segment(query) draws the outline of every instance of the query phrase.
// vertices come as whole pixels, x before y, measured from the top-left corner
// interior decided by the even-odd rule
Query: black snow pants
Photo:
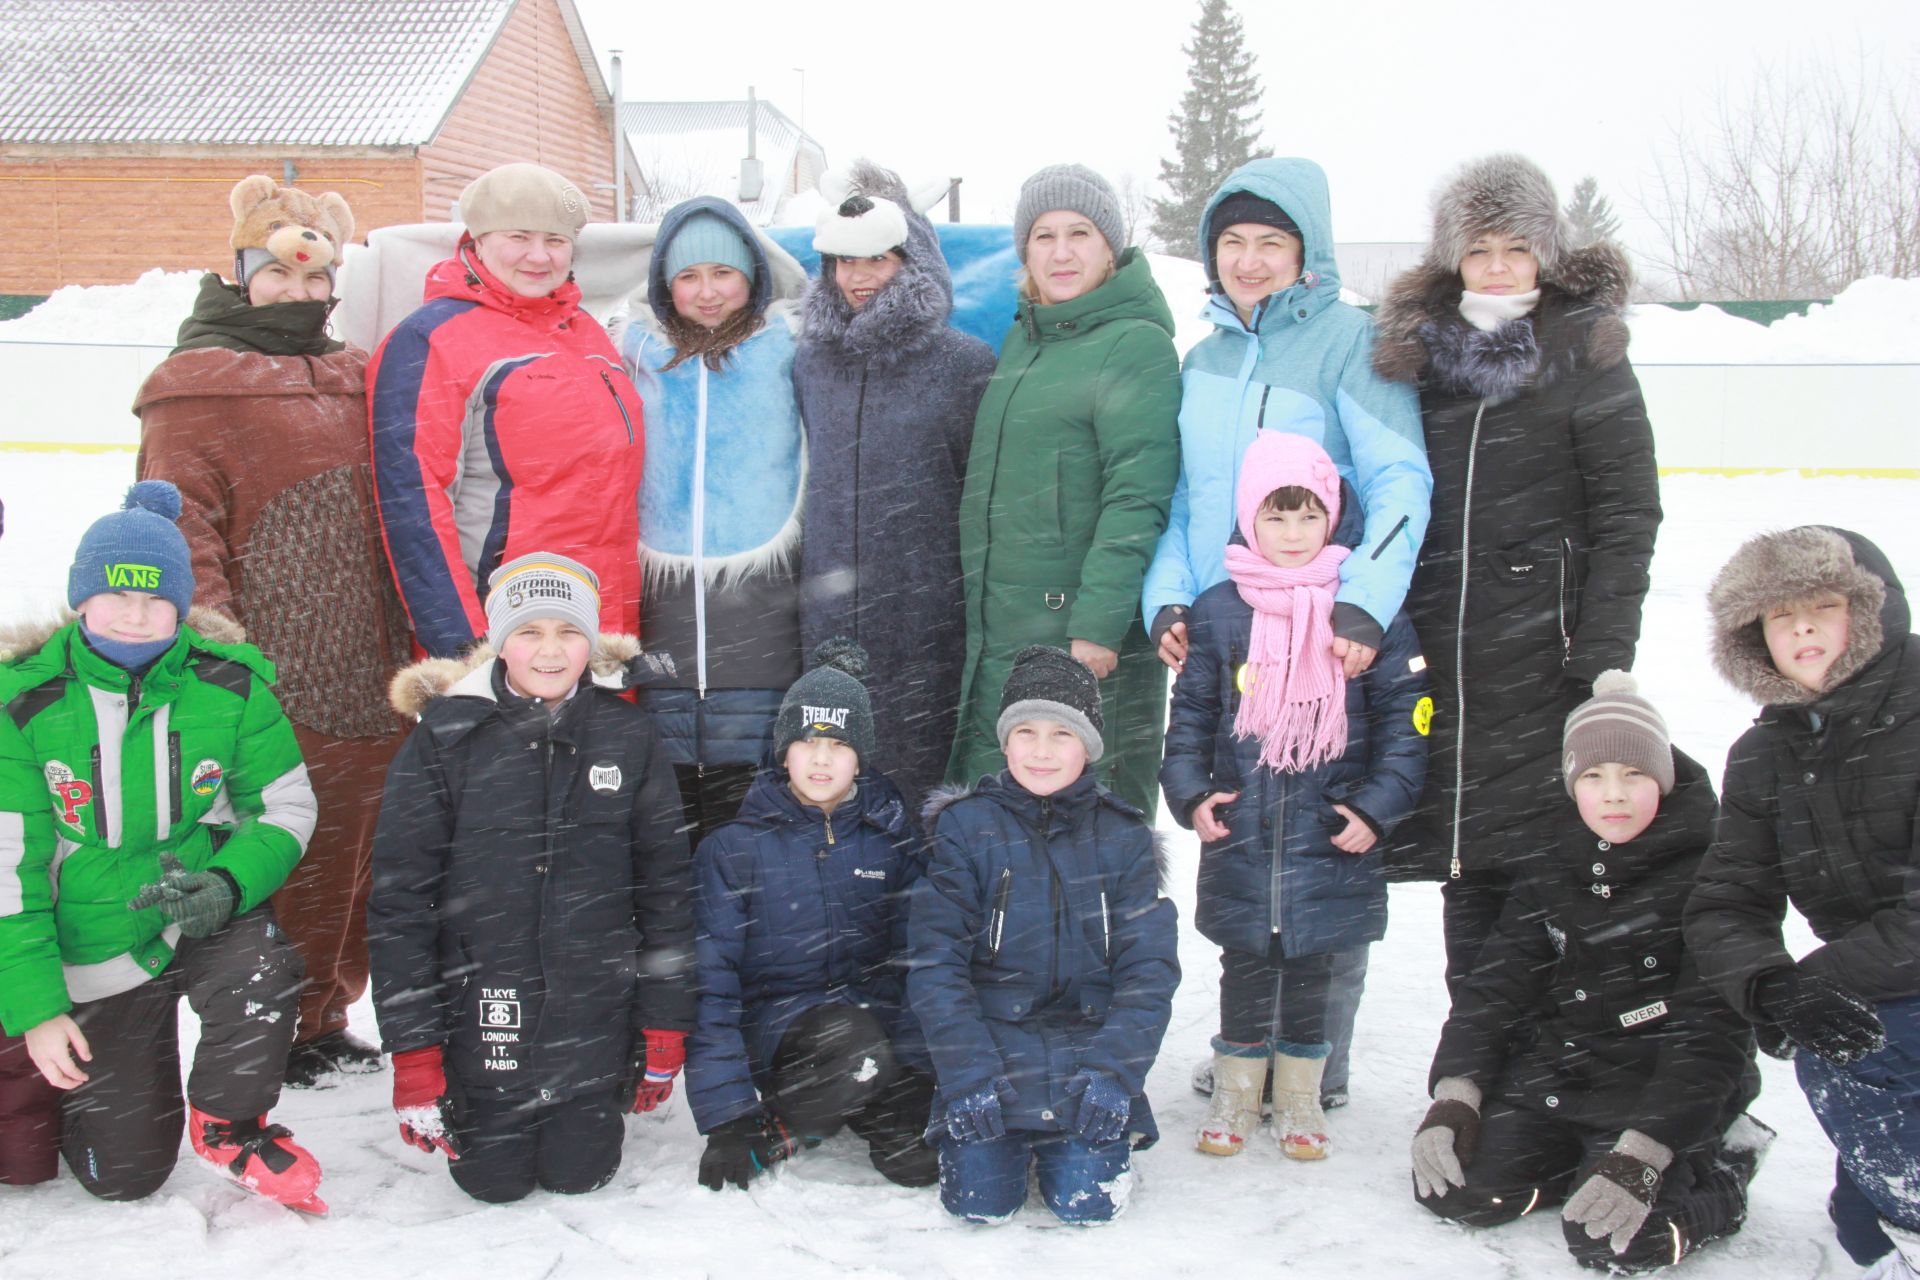
[[[62,1152],[84,1189],[106,1200],[137,1200],[155,1193],[172,1173],[184,1123],[176,1006],[183,993],[202,1026],[186,1088],[186,1102],[212,1118],[229,1121],[264,1117],[278,1101],[288,1052],[295,1034],[305,966],[266,905],[234,918],[206,939],[181,939],[171,963],[157,976],[127,991],[76,1006],[71,1015],[90,1045],[92,1060],[78,1063],[89,1080],[62,1096]]]
[[[885,1027],[871,1012],[854,1006],[828,1002],[799,1015],[782,1036],[771,1064],[772,1081],[765,1102],[790,1130],[808,1140],[824,1139],[844,1126],[868,1143],[872,1163],[887,1179],[904,1186],[930,1186],[938,1181],[938,1153],[922,1141],[934,1094],[932,1077],[896,1061]]]
[[[493,1204],[520,1200],[537,1188],[560,1194],[585,1194],[608,1184],[620,1166],[625,1133],[624,1114],[633,1094],[630,1088],[603,1091],[558,1102],[475,1094],[462,1097],[456,1085],[454,1133],[462,1154],[448,1165],[455,1183],[472,1198]]]

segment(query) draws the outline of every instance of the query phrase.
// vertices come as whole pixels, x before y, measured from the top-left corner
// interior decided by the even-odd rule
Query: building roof
[[[0,142],[43,144],[167,144],[299,146],[403,146],[430,143],[515,7],[515,0],[7,0],[0,7]],[[577,47],[585,42],[570,0],[559,0]],[[604,94],[592,56],[582,52],[591,85]]]
[[[621,123],[640,174],[635,219],[655,222],[670,206],[694,195],[718,195],[736,202],[755,225],[772,224],[787,196],[813,188],[826,167],[825,150],[793,120],[763,98],[755,100],[755,153],[762,163],[765,181],[761,198],[742,202],[739,189],[740,161],[747,156],[748,100],[685,102],[626,102],[621,107]]]

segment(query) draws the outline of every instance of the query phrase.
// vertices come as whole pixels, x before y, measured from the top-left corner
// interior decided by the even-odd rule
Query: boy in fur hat
[[[1763,1043],[1791,1057],[1810,1105],[1839,1152],[1829,1211],[1844,1249],[1876,1278],[1920,1275],[1920,1050],[1920,645],[1901,583],[1877,546],[1854,532],[1822,526],[1804,526],[1750,539],[1723,568],[1710,589],[1714,664],[1727,681],[1762,704],[1760,716],[1729,752],[1721,817],[1686,910],[1686,936],[1708,981],[1759,1030]],[[1790,900],[1823,944],[1798,959],[1784,947],[1780,922]]]
[[[1341,957],[1384,937],[1388,898],[1377,845],[1417,803],[1426,770],[1426,681],[1417,638],[1405,616],[1396,612],[1379,643],[1379,660],[1352,679],[1332,647],[1340,574],[1364,531],[1362,517],[1327,451],[1304,435],[1263,430],[1244,452],[1237,484],[1239,543],[1223,547],[1228,580],[1203,591],[1190,610],[1187,660],[1175,683],[1161,777],[1169,811],[1203,841],[1196,921],[1202,933],[1222,946],[1220,1033],[1213,1041],[1213,1105],[1198,1134],[1199,1151],[1234,1156],[1259,1128],[1261,1088],[1272,1063],[1275,1139],[1289,1159],[1324,1159],[1331,1147],[1321,1101],[1324,1072],[1337,1034],[1333,1002]]]
[[[907,891],[920,870],[920,847],[900,795],[888,777],[870,767],[878,734],[866,687],[867,653],[842,637],[815,648],[811,669],[788,689],[776,717],[772,757],[759,771],[738,815],[702,841],[695,859],[699,1005],[688,1070],[688,1100],[708,1144],[698,1171],[702,1183],[717,1192],[729,1182],[741,1187],[776,1160],[845,1126],[867,1141],[873,1166],[896,1185],[929,1186],[938,1176],[933,1153],[921,1140],[934,1090],[917,1023],[902,1006]]]
[[[908,997],[928,1041],[938,1086],[929,1138],[937,1142],[942,1203],[953,1215],[981,1223],[1005,1221],[1026,1201],[1030,1165],[1049,1209],[1069,1224],[1108,1221],[1124,1209],[1131,1189],[1130,1152],[1159,1136],[1143,1088],[1168,1023],[1178,978],[1176,910],[1159,892],[1159,849],[1141,813],[1099,784],[1090,768],[1104,752],[1100,686],[1090,669],[1061,649],[1033,645],[1015,654],[1000,702],[997,731],[1008,767],[959,792],[937,796],[927,808],[934,829],[928,869],[912,890]]]
[[[103,1200],[139,1200],[157,1191],[173,1170],[184,1118],[195,1153],[248,1190],[304,1211],[324,1214],[318,1163],[265,1115],[277,1102],[304,969],[267,902],[302,855],[316,823],[316,802],[291,725],[270,688],[274,669],[252,645],[215,643],[181,621],[194,597],[195,581],[176,486],[150,479],[132,486],[123,509],[96,521],[83,537],[69,576],[69,603],[80,615],[0,666],[0,1001],[0,1027],[19,1036],[43,1078],[61,1093],[62,1152],[82,1187]],[[183,1104],[174,1006],[184,994],[202,1025]]]
[[[1433,1103],[1412,1143],[1413,1175],[1418,1202],[1440,1217],[1479,1227],[1497,1226],[1564,1200],[1561,1226],[1570,1252],[1583,1266],[1640,1273],[1677,1262],[1702,1244],[1738,1231],[1745,1216],[1747,1188],[1772,1131],[1742,1114],[1759,1089],[1751,1033],[1701,977],[1680,933],[1682,906],[1712,835],[1717,804],[1705,769],[1670,744],[1664,721],[1626,672],[1608,671],[1565,720],[1561,764],[1567,800],[1558,805],[1542,865],[1516,883],[1494,933],[1454,1001],[1430,1070]]]
[[[376,1013],[395,1068],[394,1104],[404,1142],[447,1155],[455,1184],[482,1202],[518,1201],[536,1188],[574,1195],[604,1186],[620,1165],[624,1113],[650,1111],[670,1095],[692,1021],[690,872],[675,779],[645,715],[618,694],[618,667],[638,647],[626,636],[595,636],[601,609],[596,575],[567,557],[533,552],[499,566],[486,600],[487,645],[465,660],[431,659],[394,680],[394,708],[420,719],[389,772],[375,845],[369,932]]]

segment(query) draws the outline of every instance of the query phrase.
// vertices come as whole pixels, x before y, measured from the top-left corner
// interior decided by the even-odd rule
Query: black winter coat
[[[1155,835],[1138,811],[1098,785],[1090,772],[1050,797],[1034,797],[1003,771],[956,795],[937,796],[928,869],[912,890],[908,997],[923,1030],[939,1086],[936,1117],[948,1101],[1004,1075],[1018,1096],[1003,1102],[1008,1129],[1057,1132],[1068,1129],[1078,1103],[1064,1086],[1082,1067],[1110,1074],[1133,1096],[1127,1132],[1137,1147],[1150,1144],[1159,1135],[1143,1088],[1167,1027],[1179,975],[1176,907],[1159,893],[1160,869]]]
[[[695,858],[698,992],[698,1025],[689,1045],[686,1094],[701,1132],[758,1109],[779,1042],[798,1015],[821,1004],[839,1003],[870,1009],[887,1029],[897,1058],[921,1070],[929,1069],[917,1024],[903,1008],[908,890],[921,871],[921,846],[897,791],[884,776],[862,774],[855,795],[829,815],[794,798],[784,769],[769,767],[759,772],[736,820],[720,826],[701,843]]]
[[[1516,882],[1497,926],[1453,1005],[1432,1064],[1430,1083],[1461,1075],[1514,1105],[1599,1131],[1637,1130],[1678,1151],[1716,1138],[1759,1092],[1751,1029],[1704,981],[1682,937],[1682,913],[1688,889],[1712,838],[1715,802],[1710,781],[1701,765],[1675,750],[1676,785],[1645,832],[1626,844],[1611,845],[1588,830],[1563,792],[1556,817],[1551,862],[1538,863]]]
[[[540,703],[505,692],[503,667],[488,657],[430,703],[390,768],[375,841],[368,919],[375,1007],[387,1053],[443,1044],[447,1073],[467,1090],[554,1101],[613,1087],[626,1079],[641,1029],[689,1030],[693,1027],[692,922],[689,862],[674,774],[642,711],[587,679],[554,720]]]
[[[1876,635],[1854,617],[1849,646],[1864,646],[1857,672],[1830,691],[1797,705],[1769,704],[1729,752],[1719,824],[1687,910],[1687,936],[1709,981],[1747,1018],[1764,1021],[1751,996],[1755,978],[1797,963],[1782,942],[1781,923],[1789,900],[1824,944],[1798,960],[1798,965],[1875,1002],[1920,996],[1920,636],[1912,635],[1909,604],[1892,567],[1877,547],[1860,536],[1837,530],[1851,545],[1856,563],[1886,586]],[[1721,662],[1723,673],[1745,661],[1755,673],[1742,686],[1764,687],[1764,642],[1751,635],[1743,657]],[[1793,598],[1789,577],[1770,575],[1777,601]]]
[[[1564,720],[1604,670],[1632,666],[1660,511],[1652,432],[1626,350],[1627,265],[1609,245],[1595,245],[1568,256],[1531,314],[1483,334],[1459,316],[1460,277],[1422,267],[1400,278],[1380,313],[1374,365],[1384,377],[1417,382],[1434,485],[1429,525],[1406,603],[1430,666],[1435,701],[1431,768],[1422,806],[1387,855],[1396,878],[1436,878],[1484,869],[1513,873],[1539,838],[1544,816],[1565,803],[1558,757]]]
[[[905,207],[909,231],[904,261],[889,284],[856,312],[846,303],[827,265],[804,299],[806,321],[792,377],[807,435],[808,463],[801,555],[801,630],[805,652],[832,636],[851,636],[867,649],[872,667],[867,685],[875,711],[875,759],[861,763],[891,777],[914,812],[943,777],[953,740],[965,643],[965,616],[958,543],[958,511],[977,407],[997,360],[989,345],[948,326],[953,300],[950,276],[932,227],[920,213]]]
[[[1238,792],[1238,799],[1214,810],[1231,830],[1227,840],[1201,846],[1195,923],[1203,935],[1226,948],[1265,955],[1276,932],[1288,958],[1348,949],[1385,936],[1388,891],[1382,873],[1382,843],[1363,856],[1341,852],[1330,841],[1346,822],[1331,806],[1346,804],[1380,835],[1391,833],[1416,806],[1427,767],[1426,717],[1431,707],[1418,640],[1404,613],[1395,617],[1368,672],[1346,683],[1347,744],[1339,757],[1305,773],[1281,774],[1259,764],[1260,741],[1233,736],[1240,695],[1237,678],[1250,647],[1253,612],[1230,579],[1202,592],[1189,613],[1189,659],[1174,684],[1161,778],[1170,814],[1190,829],[1194,807],[1211,792]],[[1345,502],[1336,541],[1344,545],[1362,533],[1358,501]]]

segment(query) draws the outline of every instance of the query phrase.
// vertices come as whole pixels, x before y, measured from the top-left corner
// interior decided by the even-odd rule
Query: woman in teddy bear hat
[[[209,272],[173,353],[148,376],[134,404],[142,423],[139,475],[173,482],[183,495],[180,528],[192,552],[195,626],[214,640],[252,642],[274,660],[279,676],[276,690],[291,720],[320,802],[321,819],[306,856],[273,899],[280,921],[305,960],[307,975],[286,1082],[311,1087],[337,1071],[377,1071],[378,1052],[347,1032],[347,1010],[368,985],[365,921],[372,838],[385,771],[399,742],[398,721],[386,704],[385,681],[406,655],[405,627],[383,559],[370,481],[365,392],[366,355],[327,336],[335,269],[355,226],[347,201],[332,191],[317,196],[254,174],[231,189],[233,284]]]
[[[384,337],[367,370],[374,470],[382,526],[398,584],[419,647],[435,658],[461,654],[487,633],[480,588],[500,564],[534,551],[566,555],[590,567],[601,585],[601,630],[634,635],[638,622],[637,511],[643,445],[641,401],[603,328],[584,309],[572,273],[575,245],[590,209],[578,186],[539,164],[515,163],[491,169],[466,187],[457,206],[464,229],[454,254],[428,271],[423,304]]]

